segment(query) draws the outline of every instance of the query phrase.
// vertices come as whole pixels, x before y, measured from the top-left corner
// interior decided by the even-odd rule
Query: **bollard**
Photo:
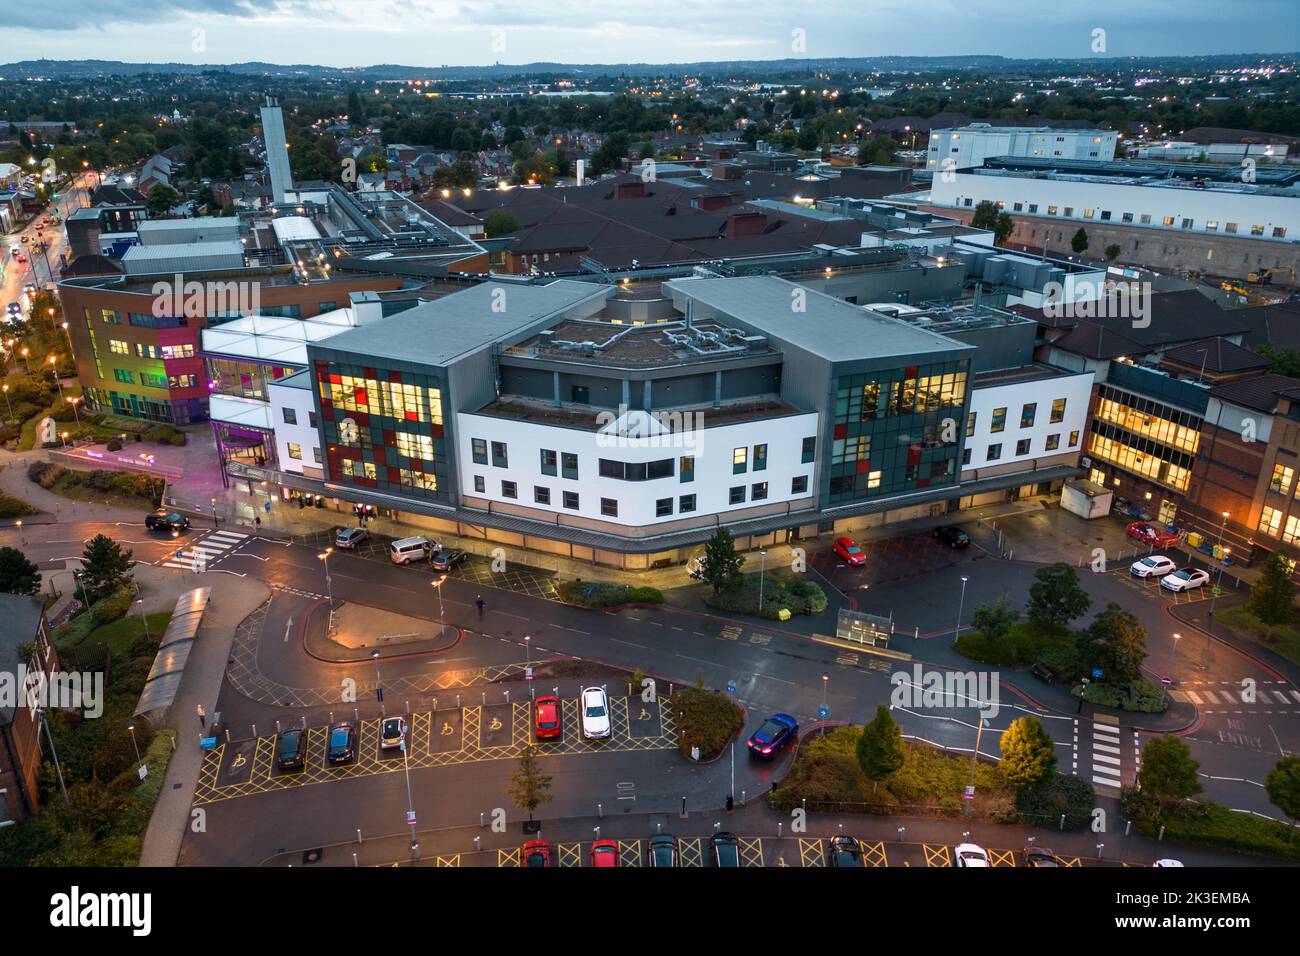
[[[1125,832],[1124,834],[1126,837],[1130,835],[1132,823],[1131,819],[1130,821],[1126,821]]]
[[[603,809],[602,804],[597,802],[598,819],[603,819]]]
[[[231,738],[230,737],[230,732],[228,728],[225,731],[225,738],[227,743],[229,743]]]
[[[252,724],[252,736],[255,740],[257,736],[256,724]]]
[[[1103,843],[1097,843],[1097,858],[1099,861],[1102,857],[1102,852],[1104,848],[1105,844]]]
[[[354,851],[353,855],[354,867],[359,867],[358,855]]]
[[[1161,825],[1157,838],[1159,843],[1163,841],[1163,837],[1165,830],[1165,826]]]
[[[354,707],[354,721],[359,723],[359,709]]]
[[[742,806],[746,805],[746,790],[742,789],[741,794],[741,804]]]
[[[362,843],[362,836],[360,828],[357,828],[356,832],[357,834],[357,843],[360,844]]]
[[[1063,831],[1066,817],[1066,813],[1061,813],[1059,820],[1059,829]]]
[[[275,722],[276,732],[278,735],[281,731],[281,724],[279,718]]]
[[[432,698],[432,710],[436,714],[438,701],[436,697]],[[459,704],[459,697],[458,699],[458,706]]]
[[[481,812],[480,815],[480,828],[484,828],[486,824],[485,823],[485,813]]]
[[[683,819],[687,818],[686,797],[683,795],[681,807],[680,816]]]
[[[783,822],[778,820],[778,833],[777,835],[778,839],[782,838],[783,830]]]
[[[405,706],[405,713],[410,716],[411,711],[409,699],[404,702]]]

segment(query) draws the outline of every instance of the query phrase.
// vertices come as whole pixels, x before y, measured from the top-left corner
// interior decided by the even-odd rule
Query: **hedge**
[[[1060,815],[1065,814],[1064,829],[1077,829],[1088,825],[1092,819],[1092,812],[1096,805],[1095,791],[1090,783],[1076,776],[1055,773],[1045,783],[1017,794],[1016,803],[1017,810],[1030,823],[1040,826],[1060,827]]]
[[[1161,713],[1168,708],[1168,699],[1162,700],[1162,687],[1143,678],[1128,685],[1092,682],[1074,687],[1071,692],[1076,697],[1097,705],[1141,713]]]
[[[1125,814],[1142,833],[1156,838],[1163,824],[1165,840],[1300,860],[1300,830],[1284,823],[1234,811],[1220,804],[1190,800],[1161,814],[1157,800],[1131,788],[1125,788],[1122,798],[1122,807]]]
[[[998,666],[1020,666],[1034,663],[1049,645],[1062,646],[1072,648],[1073,640],[1065,637],[1069,630],[1022,619],[1011,625],[1004,636],[995,638],[976,630],[968,631],[960,635],[955,647],[958,652],[971,659]]]
[[[711,759],[719,755],[743,724],[744,713],[740,706],[729,696],[718,692],[693,688],[684,688],[673,694],[672,703],[677,725],[679,753],[689,758],[692,747],[699,746],[701,760]]]
[[[0,493],[0,519],[20,517],[37,513],[36,509],[20,499],[4,493]]]
[[[827,609],[829,601],[823,589],[810,579],[770,574],[763,580],[761,608],[759,602],[760,589],[757,575],[745,575],[737,586],[714,593],[707,591],[704,596],[705,605],[721,610],[751,615],[773,620],[778,619],[782,610],[788,610],[793,614],[819,614]]]
[[[560,581],[556,586],[556,592],[563,603],[592,608],[602,608],[631,603],[662,603],[664,597],[659,589],[646,586],[633,587],[628,585],[593,582],[576,581]]]

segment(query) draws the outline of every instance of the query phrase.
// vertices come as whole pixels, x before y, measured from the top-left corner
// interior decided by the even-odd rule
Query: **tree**
[[[1030,620],[1043,624],[1064,626],[1087,611],[1091,603],[1090,597],[1080,585],[1074,568],[1062,561],[1039,569],[1035,574],[1035,583],[1030,587],[1027,614]]]
[[[348,119],[351,126],[357,128],[362,128],[366,126],[366,119],[360,96],[356,90],[350,90],[347,97],[347,107]]]
[[[1053,741],[1036,717],[1026,716],[1012,722],[1000,738],[1002,760],[999,766],[1004,778],[1019,790],[1026,790],[1036,786],[1046,780],[1056,767],[1056,759]]]
[[[1290,754],[1281,757],[1273,770],[1268,773],[1265,782],[1265,790],[1271,802],[1295,823],[1300,817],[1300,755]]]
[[[529,821],[533,820],[533,814],[540,805],[551,801],[554,797],[549,793],[552,782],[551,776],[542,773],[538,764],[536,748],[529,744],[520,755],[518,764],[511,776],[511,784],[507,791],[519,808],[525,810],[529,815]]]
[[[133,551],[123,551],[119,543],[105,535],[99,534],[89,541],[83,553],[82,562],[84,575],[82,583],[84,589],[97,598],[110,594],[132,581]]]
[[[719,528],[705,544],[705,551],[698,564],[689,574],[692,579],[709,583],[715,595],[724,589],[733,587],[739,578],[744,559],[737,553],[731,533],[725,528]]]
[[[385,156],[376,153],[362,157],[358,165],[370,173],[387,172],[389,165]]]
[[[1294,597],[1296,588],[1292,575],[1291,561],[1282,553],[1277,551],[1265,561],[1260,578],[1252,588],[1248,604],[1248,610],[1271,630],[1275,626],[1286,623],[1294,617]]]
[[[1013,607],[1009,599],[1004,597],[992,605],[981,605],[974,610],[972,617],[972,628],[991,638],[995,639],[1005,636],[1012,624],[1016,622],[1021,614]]]
[[[488,239],[514,232],[520,228],[520,224],[512,213],[505,209],[498,208],[491,211],[485,219],[485,228]]]
[[[1120,256],[1121,252],[1121,247],[1117,244],[1110,244],[1105,247],[1104,253],[1107,261],[1112,262]]]
[[[885,135],[878,135],[863,141],[858,148],[857,165],[879,165],[892,163],[897,148],[897,144],[892,137]]]
[[[1257,346],[1254,350],[1262,356],[1272,361],[1275,366],[1274,370],[1280,374],[1292,377],[1300,377],[1300,350],[1293,347],[1281,346],[1269,343]]]
[[[172,187],[160,184],[150,190],[147,200],[147,209],[151,215],[161,215],[168,212],[180,203],[181,199],[180,194]]]
[[[1081,255],[1088,249],[1089,243],[1088,237],[1085,229],[1080,227],[1071,239],[1071,248],[1075,254]]]
[[[1180,738],[1165,735],[1149,740],[1142,750],[1141,767],[1138,773],[1138,783],[1142,793],[1155,799],[1163,811],[1201,792],[1202,788],[1197,778],[1198,762],[1193,759],[1187,746]]]
[[[878,783],[901,768],[905,757],[904,745],[900,727],[893,719],[888,706],[882,704],[877,707],[876,716],[864,727],[857,744],[857,760],[866,778],[872,781],[874,794]]]
[[[0,552],[0,592],[29,595],[35,595],[40,592],[41,576],[38,566],[26,558],[22,552],[12,547],[1,547]]]
[[[1008,239],[1014,230],[1014,222],[1008,213],[999,210],[995,203],[986,200],[977,204],[970,225],[974,228],[993,231],[996,243],[1003,243]]]
[[[1078,649],[1080,658],[1086,666],[1102,668],[1105,682],[1116,684],[1132,683],[1140,677],[1142,663],[1146,656],[1146,631],[1134,614],[1111,602],[1079,636]]]

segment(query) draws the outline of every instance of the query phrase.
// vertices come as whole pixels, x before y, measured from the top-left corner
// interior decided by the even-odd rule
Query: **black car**
[[[466,555],[465,551],[454,549],[445,549],[433,553],[430,558],[430,564],[434,570],[448,572],[465,561]]]
[[[1031,846],[1025,848],[1023,852],[1026,867],[1060,867],[1061,863],[1052,850],[1044,847]]]
[[[299,770],[304,769],[307,744],[307,731],[300,729],[286,730],[280,734],[277,746],[277,766],[280,771]]]
[[[668,834],[657,834],[649,840],[647,855],[647,865],[651,867],[676,867],[680,865],[677,839],[673,836]]]
[[[189,529],[190,523],[188,518],[175,512],[170,512],[165,509],[161,508],[146,516],[145,521],[146,529],[167,531],[173,534],[178,534]]]
[[[826,866],[837,868],[855,868],[863,866],[863,856],[860,844],[853,836],[837,836],[827,841],[826,856]]]
[[[353,723],[344,721],[333,724],[330,730],[327,758],[330,764],[346,764],[352,762],[355,757],[356,739],[356,730]]]
[[[714,834],[709,841],[715,867],[740,868],[740,863],[738,839],[735,834],[726,831]]]
[[[934,529],[932,533],[934,539],[955,549],[968,547],[971,542],[969,535],[956,526],[941,526]]]

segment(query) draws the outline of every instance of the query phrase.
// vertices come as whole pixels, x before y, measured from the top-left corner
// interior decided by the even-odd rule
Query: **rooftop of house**
[[[36,639],[44,612],[44,601],[38,597],[0,592],[0,673],[17,674],[20,666],[25,663],[20,652],[21,647]],[[0,725],[11,723],[16,710],[14,704],[7,701],[8,695],[0,695]]]
[[[1278,396],[1294,397],[1300,394],[1300,379],[1274,373],[1218,384],[1209,390],[1209,396],[1229,403],[1269,414],[1276,412]]]

